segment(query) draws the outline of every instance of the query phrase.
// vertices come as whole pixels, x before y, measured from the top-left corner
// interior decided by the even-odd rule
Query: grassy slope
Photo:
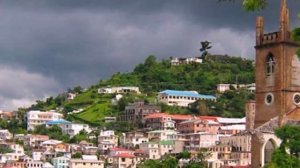
[[[139,86],[142,92],[148,95],[133,96],[137,99],[145,99],[152,103],[155,102],[156,94],[159,91],[166,89],[189,90],[195,90],[201,93],[215,94],[215,88],[217,83],[234,83],[238,76],[238,78],[240,83],[250,83],[254,80],[253,67],[251,67],[251,61],[227,56],[223,57],[214,57],[213,55],[207,63],[196,65],[171,66],[167,61],[149,61],[149,58],[146,59],[145,63],[138,65],[132,73],[115,73],[110,79],[101,81],[96,85],[92,86],[78,95],[74,100],[69,101],[65,101],[62,105],[64,108],[68,106],[72,109],[84,109],[82,112],[70,115],[70,118],[81,122],[94,123],[98,124],[102,122],[104,117],[110,115],[117,116],[121,111],[111,105],[111,100],[115,95],[101,95],[97,93],[97,88],[105,86]],[[39,109],[46,110],[54,109],[59,106],[57,105],[49,103],[44,105]]]

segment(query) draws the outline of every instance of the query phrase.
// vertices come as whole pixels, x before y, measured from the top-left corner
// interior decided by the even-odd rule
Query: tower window
[[[293,97],[294,104],[299,105],[300,105],[300,93],[295,93]]]
[[[274,99],[274,95],[271,93],[267,93],[269,94],[266,94],[265,98],[265,102],[267,105],[271,105],[273,103]]]
[[[266,65],[266,75],[269,76],[270,76],[274,73],[275,69],[275,62],[274,57],[271,53],[267,56]]]

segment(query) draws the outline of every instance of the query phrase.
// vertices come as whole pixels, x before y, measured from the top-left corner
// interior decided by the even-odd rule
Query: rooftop
[[[153,113],[148,115],[144,118],[146,119],[157,118],[169,117],[174,120],[188,120],[193,118],[193,116],[191,115],[187,115],[175,114],[159,113]]]
[[[97,156],[95,155],[82,155],[82,159],[85,160],[98,160]]]
[[[245,117],[243,118],[226,118],[218,117],[217,120],[217,122],[225,124],[233,124],[246,123],[246,118]]]
[[[46,122],[46,125],[53,125],[64,124],[68,124],[72,123],[68,121],[63,119],[57,119],[59,120],[54,120]]]
[[[136,157],[132,154],[126,153],[121,153],[116,155],[112,156],[114,157],[118,157],[125,158],[134,158]]]
[[[183,96],[192,97],[204,99],[216,99],[216,97],[211,95],[207,95],[199,94],[198,92],[194,91],[185,91],[169,90],[165,90],[161,92],[160,93],[160,94],[164,94],[172,96]]]

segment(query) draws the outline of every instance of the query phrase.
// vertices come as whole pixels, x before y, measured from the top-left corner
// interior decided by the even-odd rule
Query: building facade
[[[135,122],[141,122],[145,117],[146,116],[150,114],[157,113],[161,112],[161,108],[159,106],[147,104],[143,101],[137,101],[132,104],[127,105],[124,112],[119,118],[119,120],[124,121],[137,123]]]
[[[27,125],[27,130],[34,130],[35,126],[45,124],[49,121],[62,119],[63,117],[63,115],[59,113],[52,111],[47,112],[37,111],[30,111],[26,113]]]
[[[198,100],[205,100],[216,101],[216,97],[211,95],[207,95],[199,94],[198,92],[194,91],[184,91],[170,90],[166,90],[159,93],[157,98],[159,102],[160,102],[164,103],[170,106],[174,106],[187,107],[189,106],[189,104],[193,103]]]

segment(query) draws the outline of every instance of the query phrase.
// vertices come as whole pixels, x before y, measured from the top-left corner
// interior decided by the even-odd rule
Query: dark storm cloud
[[[177,0],[100,0],[2,0],[0,4],[0,63],[12,71],[16,70],[31,77],[38,75],[39,79],[32,88],[25,78],[21,79],[27,82],[8,80],[12,83],[24,83],[25,92],[11,93],[12,96],[8,96],[7,91],[14,92],[14,89],[7,89],[10,85],[0,85],[0,101],[9,102],[5,104],[20,104],[21,100],[39,98],[55,94],[67,88],[77,85],[87,86],[118,71],[130,71],[137,64],[143,61],[147,55],[153,54],[160,58],[167,58],[171,56],[185,56],[189,57],[199,55],[199,41],[208,40],[213,42],[213,53],[228,54],[253,58],[254,52],[254,30],[255,16],[259,14],[266,15],[267,29],[274,30],[278,27],[279,5],[277,0],[261,13],[246,13],[241,7],[240,2],[233,3],[227,2],[220,3],[216,0],[191,0],[185,1]],[[292,23],[296,25],[296,7],[300,5],[299,1],[292,1],[288,4],[292,7]],[[50,85],[43,87],[47,79],[51,79]],[[5,77],[10,72],[0,71]],[[13,100],[19,103],[12,103],[8,100]]]

